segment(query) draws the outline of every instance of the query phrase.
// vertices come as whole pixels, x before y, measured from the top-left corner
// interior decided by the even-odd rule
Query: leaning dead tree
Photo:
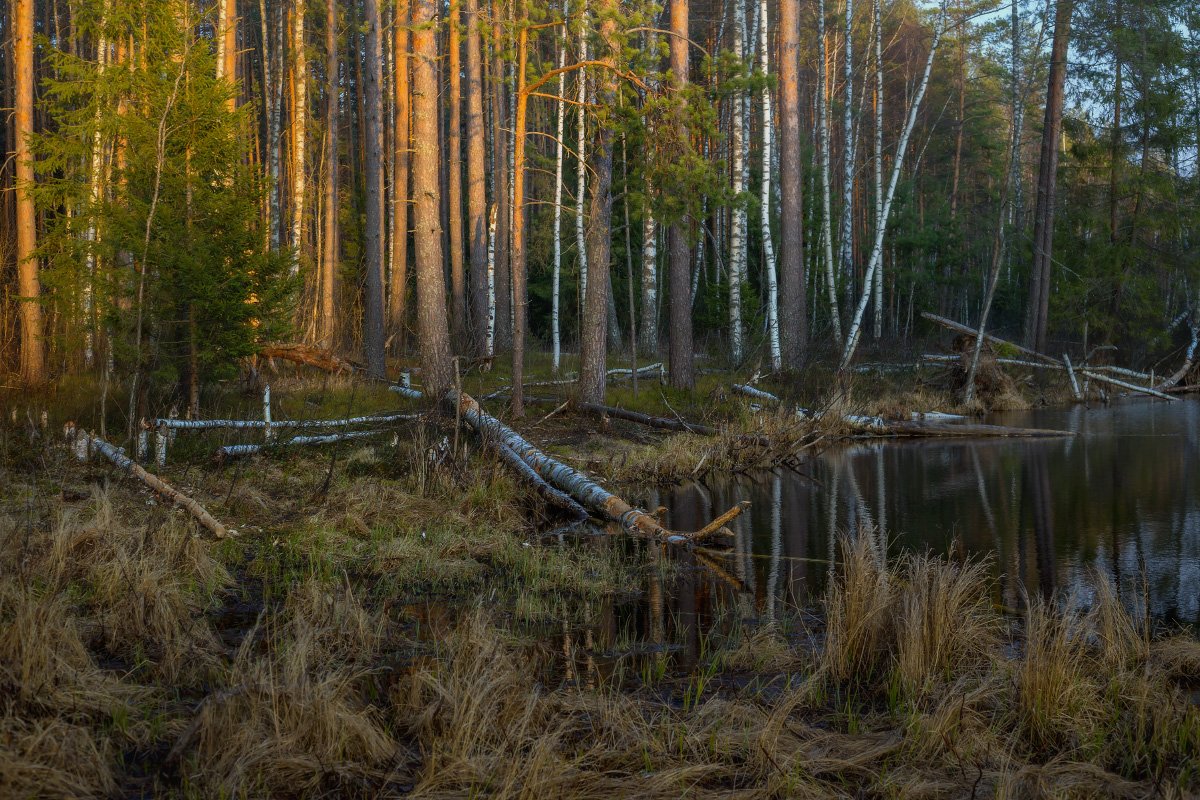
[[[69,440],[73,439],[76,453],[81,455],[85,460],[92,451],[100,453],[116,467],[136,478],[157,493],[187,511],[198,523],[211,532],[218,538],[225,538],[230,535],[230,531],[195,500],[176,489],[158,477],[148,472],[125,454],[122,449],[115,446],[100,437],[76,429],[68,425],[67,434]]]

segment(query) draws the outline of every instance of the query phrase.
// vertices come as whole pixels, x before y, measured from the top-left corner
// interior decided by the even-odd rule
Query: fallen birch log
[[[702,529],[692,533],[670,531],[662,526],[652,514],[635,507],[576,470],[549,457],[510,428],[484,412],[473,397],[452,389],[447,395],[447,401],[456,407],[459,417],[481,437],[503,443],[549,485],[568,495],[582,506],[606,520],[617,523],[625,530],[667,543],[680,544],[696,541],[721,533],[729,535],[723,525],[738,515],[749,505],[748,501],[743,501]]]
[[[195,500],[184,494],[154,475],[148,472],[125,455],[121,449],[96,436],[90,436],[90,447],[105,456],[113,465],[139,479],[153,490],[189,512],[191,516],[218,538],[226,538],[230,532],[202,506]],[[88,435],[80,432],[83,437]]]
[[[320,445],[386,434],[388,430],[370,430],[368,431],[353,431],[331,434],[308,436],[299,436],[277,442],[264,444],[237,444],[223,446],[217,449],[216,456],[220,459],[255,454],[274,447]]]
[[[840,420],[853,430],[883,436],[969,436],[992,437],[1046,437],[1075,435],[1072,431],[1024,428],[950,421],[958,415],[945,415],[938,412],[914,412],[911,420],[887,420],[881,417],[865,415],[842,415]],[[734,389],[742,394],[777,404],[781,402],[775,395],[756,388],[740,384],[734,384]],[[795,412],[802,417],[820,420],[826,413],[797,407]],[[925,419],[919,417],[924,413]]]
[[[282,420],[243,420],[221,419],[197,420],[171,419],[158,419],[154,421],[155,426],[181,430],[232,429],[263,429],[269,427],[273,429],[288,428],[325,428],[346,427],[364,424],[375,424],[416,419],[419,415],[411,413],[399,413],[395,414],[372,415],[335,419]]]
[[[1132,392],[1139,393],[1171,401],[1176,401],[1179,399],[1150,387],[1144,387],[1133,384],[1086,369],[1078,369],[1079,374],[1096,381],[1125,389]]]
[[[1176,387],[1191,370],[1194,364],[1200,339],[1200,324],[1191,325],[1191,342],[1186,352],[1184,364],[1176,372],[1155,387],[1161,391]]]
[[[512,448],[500,441],[494,441],[492,445],[500,458],[522,477],[531,483],[539,495],[550,504],[566,511],[573,517],[578,520],[586,519],[589,515],[586,509],[568,495],[560,491],[549,484],[527,463]]]
[[[1062,362],[1052,357],[1024,347],[990,334],[985,333],[984,338],[989,341],[1013,349],[1018,352],[1047,363],[1062,367]],[[979,331],[975,329],[944,317],[924,311],[921,316],[953,331],[975,337],[979,336]]]

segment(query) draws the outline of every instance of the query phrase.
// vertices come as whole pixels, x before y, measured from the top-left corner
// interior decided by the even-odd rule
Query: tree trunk
[[[882,226],[883,200],[883,125],[884,115],[881,0],[873,0],[874,52],[875,65],[874,142],[874,223],[876,229]],[[874,293],[874,339],[879,340],[882,336],[884,314],[883,297],[883,266],[882,262],[876,271],[873,289]]]
[[[517,57],[515,93],[516,101],[513,132],[514,138],[513,165],[513,205],[511,243],[511,276],[513,291],[513,356],[512,365],[513,377],[512,412],[517,419],[523,416],[524,409],[523,372],[527,322],[526,239],[526,216],[524,212],[526,123],[528,102],[525,79],[527,64],[528,30],[526,25],[524,0],[514,0],[517,6]]]
[[[42,383],[46,376],[44,335],[37,259],[34,254],[36,243],[36,215],[31,191],[35,178],[30,141],[33,134],[34,54],[33,50],[34,16],[33,0],[14,0],[14,17],[13,44],[16,93],[15,126],[16,194],[16,252],[21,340],[20,368],[23,381],[30,386]]]
[[[584,67],[576,72],[577,94],[577,172],[575,225],[577,254],[579,265],[580,320],[582,325],[582,310],[586,303],[588,276],[588,268],[584,213],[587,182],[587,142],[586,138],[587,72]],[[588,61],[588,11],[587,0],[583,0],[581,10],[579,56],[581,61]]]
[[[781,354],[783,366],[788,369],[799,368],[807,342],[806,283],[804,257],[804,223],[800,129],[799,55],[800,51],[799,0],[780,0],[778,25],[779,47],[780,156],[781,230],[780,273],[781,292],[780,315]]]
[[[502,19],[503,0],[492,0],[492,12],[493,150],[493,197],[497,212],[494,266],[495,319],[493,329],[493,341],[495,349],[504,350],[511,345],[512,335],[511,324],[512,318],[510,270],[511,192],[506,131],[511,130],[505,118],[507,103],[505,89],[505,70],[502,54],[505,40]]]
[[[560,316],[562,244],[561,232],[564,161],[565,110],[566,72],[560,72],[557,83],[559,100],[557,104],[555,153],[555,190],[553,230],[552,303],[551,313],[552,371],[556,376],[559,372],[561,357],[561,321]],[[564,70],[566,62],[568,24],[564,23],[558,57],[558,69]],[[563,19],[569,21],[570,0],[564,0]]]
[[[466,341],[467,316],[466,279],[463,252],[462,190],[461,125],[461,37],[460,24],[461,8],[458,0],[450,0],[447,67],[449,72],[448,101],[449,105],[447,142],[448,164],[447,197],[449,208],[447,216],[451,283],[451,334],[456,346],[461,347]]]
[[[304,246],[303,227],[306,196],[307,90],[307,63],[305,51],[305,15],[307,6],[304,0],[295,0],[293,11],[293,40],[292,44],[294,93],[292,128],[293,148],[292,161],[292,237],[293,257],[291,271],[293,278],[299,274],[301,255]]]
[[[365,81],[365,139],[364,168],[366,208],[364,233],[366,284],[363,337],[368,376],[379,381],[386,378],[383,281],[384,263],[384,228],[382,97],[381,19],[378,0],[365,0],[364,9],[366,26]]]
[[[397,350],[402,351],[407,312],[406,300],[408,259],[409,204],[411,195],[409,189],[410,165],[412,149],[411,127],[409,43],[410,0],[397,0],[395,14],[395,27],[393,43],[394,95],[394,124],[395,167],[392,185],[392,228],[391,267],[389,279],[388,326],[390,333],[398,343]]]
[[[732,191],[737,198],[733,207],[730,237],[729,302],[730,356],[735,365],[743,358],[742,285],[745,277],[746,255],[747,213],[740,196],[745,189],[744,178],[744,138],[748,133],[744,128],[744,110],[748,99],[743,90],[739,89],[733,94],[731,118]],[[734,0],[733,53],[739,70],[743,67],[745,59],[746,13],[745,0]]]
[[[773,122],[770,86],[763,85],[762,94],[762,157],[760,196],[761,227],[762,245],[767,287],[767,313],[769,346],[772,370],[778,371],[782,369],[782,359],[779,317],[778,288],[775,255],[770,223]],[[769,33],[767,0],[759,0],[760,31],[759,36],[759,67],[763,75],[769,75]]]
[[[413,5],[413,92],[414,98],[413,149],[414,219],[418,312],[418,332],[424,390],[431,402],[437,402],[450,387],[453,376],[447,317],[440,207],[438,127],[437,42],[434,24],[437,7],[435,0],[417,0]]]
[[[648,201],[643,210],[642,257],[641,328],[638,337],[638,347],[642,353],[656,358],[658,350],[658,340],[657,253],[657,227]],[[631,315],[630,322],[631,336],[633,333],[633,321]],[[648,193],[651,188],[648,183],[646,189]]]
[[[670,293],[669,298],[669,319],[670,325],[669,348],[670,382],[673,388],[689,390],[694,387],[692,312],[693,291],[690,276],[690,248],[688,242],[689,219],[685,217],[671,226],[668,236]],[[680,94],[686,89],[689,77],[689,0],[670,0],[670,57],[671,85]],[[690,148],[689,133],[686,127],[686,109],[681,108],[678,135],[684,147]]]
[[[825,9],[824,0],[819,0],[817,17],[818,27],[818,65],[817,69],[818,87],[818,123],[821,155],[820,168],[822,191],[822,239],[826,288],[830,309],[830,318],[836,342],[842,343],[842,329],[836,289],[835,269],[832,245],[832,210],[830,194],[830,184],[831,178],[830,155],[828,57],[825,28]]]
[[[853,238],[854,182],[855,163],[854,130],[852,115],[853,84],[853,0],[846,0],[845,16],[844,61],[843,160],[842,202],[838,252],[843,294],[847,308],[853,303],[854,291]]]
[[[1033,264],[1030,279],[1025,331],[1026,344],[1033,349],[1042,352],[1046,349],[1049,297],[1053,240],[1054,209],[1059,140],[1061,135],[1064,88],[1073,0],[1055,0],[1055,17],[1040,158],[1034,223]]]
[[[477,355],[486,354],[488,307],[487,277],[488,251],[485,141],[483,111],[483,86],[481,40],[481,16],[477,0],[467,0],[466,89],[467,187],[469,252],[470,262],[469,277],[471,309],[470,317],[473,348]]]
[[[605,395],[607,342],[606,325],[610,285],[612,142],[612,122],[603,118],[599,121],[595,153],[595,183],[592,190],[588,244],[589,277],[581,333],[580,396],[583,402],[603,403]],[[615,62],[618,44],[614,43],[616,0],[603,0],[600,5],[600,37],[605,41],[606,51],[602,56],[608,66],[597,73],[598,101],[602,107],[614,103],[616,93]]]
[[[219,0],[216,38],[218,47],[217,70],[217,78],[226,80],[233,85],[237,83],[237,58],[238,54],[237,41],[237,0]],[[227,99],[227,109],[231,112],[237,108],[237,98],[236,94]]]
[[[325,214],[323,239],[321,294],[321,343],[328,348],[333,348],[336,333],[335,306],[335,282],[337,273],[338,195],[338,114],[339,98],[336,0],[326,0],[326,86],[325,90],[326,114],[326,152],[327,172],[324,196]]]

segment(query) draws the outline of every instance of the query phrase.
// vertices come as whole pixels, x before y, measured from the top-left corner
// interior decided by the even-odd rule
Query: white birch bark
[[[496,236],[497,210],[494,203],[489,210],[487,265],[487,295],[488,315],[485,344],[486,348],[486,355],[489,359],[495,355],[496,307],[495,272],[496,260]]]
[[[769,344],[772,369],[778,372],[782,367],[778,299],[778,282],[774,247],[771,233],[770,216],[772,186],[771,173],[773,161],[773,123],[771,95],[769,86],[764,85],[762,92],[762,169],[760,193],[761,225],[764,261],[767,283],[767,315]],[[769,74],[769,41],[767,0],[759,0],[759,68],[764,76]]]
[[[855,150],[853,118],[853,0],[846,0],[845,16],[844,69],[843,152],[842,202],[838,254],[839,265],[847,306],[852,301],[854,290],[852,226]]]
[[[97,213],[102,191],[101,184],[103,160],[103,140],[100,128],[101,110],[98,102],[95,115],[91,157],[89,171],[89,194],[91,206],[86,236],[88,244],[86,258],[86,273],[83,289],[83,309],[85,329],[85,366],[90,370],[95,364],[95,337],[92,323],[95,273],[96,269]],[[109,44],[106,35],[109,4],[105,2],[101,16],[97,49],[97,72],[102,84],[107,65]]]
[[[873,0],[874,53],[875,61],[874,168],[874,206],[875,228],[882,227],[883,189],[883,112],[884,104],[883,85],[881,0]],[[882,337],[883,311],[883,270],[881,264],[875,275],[873,283],[874,301],[874,337],[877,341]]]
[[[576,194],[576,210],[575,219],[577,255],[579,264],[579,298],[582,306],[582,298],[586,297],[588,267],[584,211],[586,191],[586,120],[585,110],[587,97],[586,68],[581,68],[577,71],[577,121],[578,139],[577,156],[578,164]],[[587,26],[587,1],[583,0],[581,9],[580,32],[580,61],[588,60]]]
[[[920,84],[911,104],[904,128],[898,143],[886,192],[864,281],[864,287],[855,311],[844,348],[839,367],[842,371],[848,368],[858,344],[863,316],[871,295],[871,290],[882,254],[886,225],[905,155],[922,101],[929,83],[933,62],[945,28],[948,0],[943,0],[930,49]]]
[[[561,235],[564,157],[565,109],[566,73],[562,72],[558,78],[558,95],[556,127],[556,155],[553,239],[552,304],[551,315],[552,355],[552,370],[555,375],[559,373],[561,357],[560,301],[562,246]],[[567,41],[567,27],[565,21],[559,51],[558,68],[565,68]],[[564,0],[563,18],[568,20],[570,5],[569,0]]]
[[[306,4],[301,0],[297,0],[294,8],[293,49],[295,80],[295,105],[293,118],[295,150],[293,155],[292,236],[293,256],[290,271],[293,278],[298,274],[303,240],[303,225],[305,205],[306,177],[307,76],[305,52],[305,14]]]
[[[841,344],[843,338],[837,294],[832,239],[830,184],[830,154],[829,107],[826,74],[827,48],[825,33],[825,0],[819,0],[817,17],[818,25],[818,66],[817,70],[818,86],[818,123],[821,154],[820,167],[822,191],[822,238],[825,280],[830,310],[831,323],[836,341]]]
[[[658,350],[657,279],[657,226],[647,202],[643,218],[642,264],[641,329],[639,336],[639,346],[642,352],[654,356]]]
[[[741,294],[745,267],[747,216],[744,206],[738,198],[733,209],[730,236],[729,303],[730,337],[730,355],[735,364],[743,358],[743,343]],[[744,113],[746,99],[743,91],[739,89],[732,98],[731,122],[732,188],[734,196],[740,196],[745,189],[744,124]],[[733,30],[734,34],[733,51],[740,68],[745,58],[744,46],[746,31],[745,19],[746,13],[745,0],[735,0]]]

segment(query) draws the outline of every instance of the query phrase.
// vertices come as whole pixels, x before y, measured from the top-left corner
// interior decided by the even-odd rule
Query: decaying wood
[[[121,449],[96,436],[90,436],[90,447],[105,456],[113,465],[139,479],[153,490],[189,512],[200,524],[219,538],[229,537],[229,531],[202,506],[195,500],[182,493],[156,476],[148,472],[124,454]]]
[[[707,527],[700,532],[688,533],[671,531],[662,526],[652,514],[632,506],[578,471],[549,457],[510,428],[484,412],[472,397],[456,390],[447,393],[447,401],[457,408],[458,416],[479,435],[489,440],[503,443],[548,484],[569,496],[582,506],[606,520],[618,523],[627,531],[663,542],[679,544],[692,542],[725,530],[710,531]],[[749,504],[740,504],[722,517],[727,521],[740,513]]]
[[[702,424],[690,423],[680,419],[653,416],[639,412],[593,403],[579,402],[578,407],[583,410],[645,425],[650,427],[679,432],[687,432],[710,436],[718,433],[717,429]]]
[[[260,355],[266,358],[277,358],[335,373],[348,372],[354,372],[356,368],[353,364],[339,357],[331,351],[309,345],[299,344],[278,344],[267,346],[260,351]]]

